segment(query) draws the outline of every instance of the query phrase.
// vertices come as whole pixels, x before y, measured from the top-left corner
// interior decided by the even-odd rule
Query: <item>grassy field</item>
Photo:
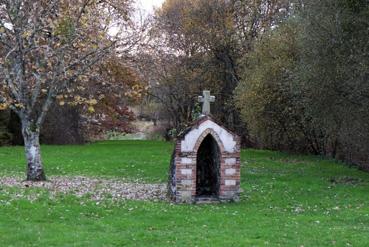
[[[106,200],[99,204],[87,198],[79,198],[69,195],[61,195],[54,199],[49,198],[47,191],[32,189],[6,188],[0,186],[0,246],[306,246],[369,246],[369,174],[320,157],[290,155],[277,152],[253,150],[242,150],[242,192],[240,203],[208,205],[175,205],[165,202],[122,201],[116,202]],[[75,175],[138,179],[153,183],[166,182],[168,165],[173,144],[163,142],[143,141],[111,141],[81,146],[43,146],[42,151],[47,175]],[[0,151],[0,176],[23,175],[24,169],[23,147],[2,147]],[[35,201],[26,201],[24,194],[37,193],[41,196]]]

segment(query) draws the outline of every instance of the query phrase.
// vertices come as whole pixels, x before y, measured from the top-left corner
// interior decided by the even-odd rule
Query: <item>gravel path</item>
[[[51,194],[55,195],[59,193],[69,194],[73,194],[79,197],[90,195],[93,200],[99,201],[108,198],[115,200],[122,200],[127,199],[151,201],[166,200],[166,184],[148,184],[137,182],[127,182],[116,179],[106,179],[77,176],[74,177],[58,176],[49,177],[49,180],[45,182],[31,182],[22,180],[20,177],[0,177],[0,188],[4,186],[8,187],[31,188],[46,188]]]

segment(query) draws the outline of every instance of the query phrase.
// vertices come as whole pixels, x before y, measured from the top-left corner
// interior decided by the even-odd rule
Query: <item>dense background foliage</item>
[[[162,119],[168,120],[170,129],[178,130],[192,121],[198,110],[196,99],[203,89],[210,89],[217,99],[211,111],[217,120],[242,136],[244,145],[296,152],[307,152],[328,156],[364,166],[368,163],[367,154],[369,150],[368,102],[369,58],[369,2],[364,0],[286,1],[220,1],[186,1],[166,0],[161,9],[157,10],[152,22],[151,36],[153,40],[150,55],[145,56],[145,72],[151,80],[150,96],[160,113]],[[146,66],[149,60],[152,66]]]
[[[368,167],[369,137],[369,4],[367,0],[248,0],[212,1],[190,0],[166,0],[161,8],[157,9],[140,32],[145,41],[129,59],[118,53],[109,58],[98,69],[100,77],[87,79],[83,87],[87,89],[80,97],[85,98],[92,94],[97,100],[92,107],[66,104],[66,99],[60,97],[46,121],[41,140],[47,143],[80,143],[109,131],[129,132],[136,131],[132,122],[135,118],[131,106],[140,105],[139,115],[154,122],[161,135],[168,137],[177,133],[195,119],[201,109],[196,97],[205,89],[210,89],[216,100],[212,105],[212,113],[216,119],[241,136],[244,146],[248,146],[288,151],[320,154]],[[9,111],[2,111],[0,115],[0,144],[19,144],[16,121]]]
[[[254,45],[254,50],[243,60],[247,68],[236,93],[237,105],[241,108],[243,118],[248,124],[249,128],[253,135],[264,147],[297,151],[306,151],[326,155],[353,163],[364,165],[368,163],[368,117],[369,41],[369,5],[367,1],[316,1],[306,1],[303,9],[296,15],[291,16],[281,25],[270,30],[261,41]]]

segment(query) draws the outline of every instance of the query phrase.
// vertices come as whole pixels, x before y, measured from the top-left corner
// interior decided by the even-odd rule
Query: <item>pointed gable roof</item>
[[[181,152],[193,152],[196,147],[196,142],[197,144],[199,138],[201,138],[204,132],[211,135],[216,139],[217,139],[221,142],[225,152],[231,153],[236,152],[237,148],[238,136],[227,129],[218,123],[214,121],[212,117],[208,115],[201,117],[194,121],[191,125],[178,135],[177,141],[181,141]]]

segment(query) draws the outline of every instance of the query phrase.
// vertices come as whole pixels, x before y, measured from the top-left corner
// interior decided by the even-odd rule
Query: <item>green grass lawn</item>
[[[320,157],[290,155],[277,152],[253,150],[242,150],[242,164],[241,185],[243,192],[239,203],[207,205],[175,205],[164,202],[127,201],[115,202],[107,200],[99,204],[87,198],[79,198],[69,195],[60,196],[55,199],[50,199],[46,191],[30,189],[20,194],[20,189],[0,187],[0,246],[369,246],[369,174]],[[168,165],[173,146],[171,143],[148,141],[110,141],[81,146],[43,146],[42,150],[44,163],[47,175],[75,175],[138,179],[152,183],[166,182]],[[0,176],[23,175],[25,168],[22,147],[2,147],[0,151]],[[40,198],[35,201],[28,201],[21,195],[25,193],[41,193]],[[20,195],[18,199],[13,198],[18,192]]]

